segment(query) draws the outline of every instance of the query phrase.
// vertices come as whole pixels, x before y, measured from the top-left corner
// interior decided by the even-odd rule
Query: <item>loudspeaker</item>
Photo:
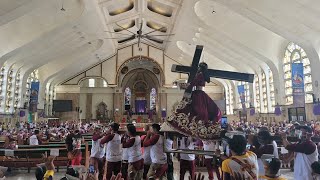
[[[125,105],[125,110],[130,110],[130,105]]]

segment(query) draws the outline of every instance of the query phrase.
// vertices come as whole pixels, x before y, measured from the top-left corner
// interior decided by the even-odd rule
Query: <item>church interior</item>
[[[77,128],[97,124],[109,125],[117,122],[123,130],[127,124],[136,124],[138,134],[146,130],[144,126],[156,123],[163,125],[174,115],[186,93],[186,86],[190,85],[191,72],[198,67],[198,63],[194,66],[197,45],[201,45],[203,49],[198,58],[199,63],[205,63],[212,74],[201,90],[215,103],[228,124],[241,124],[245,127],[255,124],[274,127],[279,124],[309,124],[320,129],[320,89],[319,85],[320,75],[317,70],[320,66],[320,25],[317,20],[320,14],[320,1],[303,0],[181,0],[10,0],[0,0],[0,133],[0,144],[6,144],[7,133],[18,135],[26,128],[32,133],[37,128],[44,132],[51,127],[64,127],[77,124]],[[22,175],[7,175],[7,179],[30,179],[35,177],[28,158],[24,161],[21,157],[21,163],[12,163],[12,173],[22,171]],[[195,153],[197,170],[208,178],[202,156]],[[251,79],[242,81],[229,77],[229,72],[241,73],[250,75]],[[0,150],[0,166],[7,166],[8,151],[3,146]],[[23,144],[20,152],[20,144],[13,150],[15,156],[21,156],[29,144]],[[290,169],[282,164],[284,174],[287,179],[296,179]],[[87,156],[82,164],[89,164],[90,148],[86,147]],[[173,69],[178,66],[194,69],[182,72]],[[52,149],[49,143],[41,145],[48,150]],[[83,138],[91,142],[92,134]],[[220,76],[214,75],[216,71],[225,72]],[[62,168],[58,176],[65,173],[66,168]],[[174,170],[176,180],[179,175],[179,171]],[[57,163],[63,160],[56,159]]]

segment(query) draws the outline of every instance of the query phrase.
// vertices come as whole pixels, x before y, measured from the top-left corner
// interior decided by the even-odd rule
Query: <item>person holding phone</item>
[[[91,168],[95,171],[99,172],[103,172],[104,161],[103,156],[104,158],[106,148],[105,144],[101,145],[101,142],[103,135],[100,127],[95,127],[95,130],[92,137],[92,145],[90,159],[90,168]],[[89,170],[93,171],[90,169],[89,169]],[[92,167],[91,166],[92,164]]]

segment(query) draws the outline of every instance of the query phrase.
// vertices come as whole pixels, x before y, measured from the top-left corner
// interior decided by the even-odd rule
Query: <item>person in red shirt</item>
[[[127,138],[123,139],[122,146],[123,144],[123,148],[127,148],[128,158],[128,163],[129,163],[128,167],[129,179],[137,180],[141,180],[143,176],[143,161],[141,149],[141,141],[140,136],[137,136],[136,131],[136,127],[134,126],[128,126],[127,129],[127,133],[129,137],[130,138]]]

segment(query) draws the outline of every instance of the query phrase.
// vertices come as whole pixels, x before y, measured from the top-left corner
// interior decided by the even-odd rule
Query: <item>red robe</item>
[[[204,91],[200,90],[191,91],[194,86],[205,86],[205,81],[204,77],[202,73],[198,73],[187,88],[186,92],[190,92],[192,93],[185,93],[183,98],[180,102],[175,111],[168,119],[168,123],[176,130],[185,135],[195,137],[204,140],[216,139],[219,138],[220,132],[221,130],[219,121],[221,118],[222,113],[218,107],[215,103]]]

